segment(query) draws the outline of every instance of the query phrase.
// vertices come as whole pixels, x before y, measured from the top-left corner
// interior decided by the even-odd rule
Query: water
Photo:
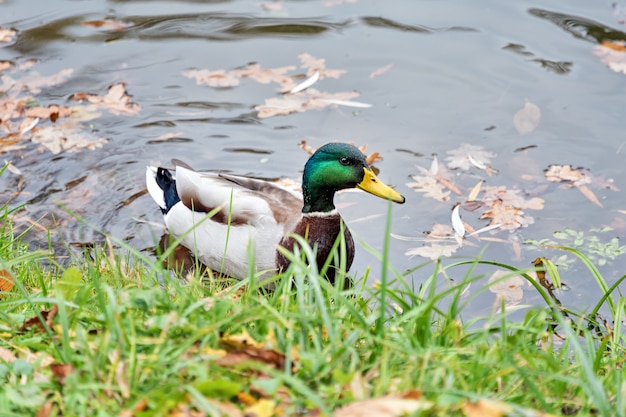
[[[550,238],[553,232],[570,228],[579,232],[610,225],[616,230],[600,234],[603,240],[624,236],[626,225],[622,192],[589,186],[604,206],[597,207],[575,188],[565,189],[541,179],[550,164],[569,164],[587,168],[596,176],[614,179],[616,187],[623,188],[623,166],[626,74],[611,71],[591,51],[602,40],[626,39],[621,19],[608,2],[569,1],[563,2],[363,1],[328,4],[320,0],[281,2],[282,10],[272,12],[251,1],[85,1],[6,0],[0,4],[0,26],[18,29],[18,39],[0,48],[0,59],[20,63],[36,58],[35,70],[46,76],[67,68],[75,70],[68,82],[44,89],[37,97],[41,104],[67,104],[69,95],[81,91],[104,95],[108,86],[122,81],[142,110],[137,116],[118,116],[107,113],[89,123],[96,134],[109,140],[100,149],[54,155],[27,141],[24,149],[3,153],[24,175],[5,174],[0,179],[0,198],[10,199],[11,207],[27,204],[18,221],[32,220],[53,232],[54,241],[89,243],[102,240],[99,229],[140,249],[149,249],[160,232],[144,222],[161,222],[159,210],[144,192],[143,172],[146,164],[180,158],[194,167],[268,178],[298,178],[308,155],[297,146],[304,138],[312,147],[336,140],[366,144],[385,158],[376,164],[382,180],[395,185],[407,198],[407,204],[393,207],[392,233],[417,239],[437,223],[450,224],[450,209],[458,197],[442,203],[415,192],[406,185],[419,166],[429,169],[434,153],[444,163],[448,152],[465,143],[481,146],[497,155],[490,164],[500,172],[491,176],[476,168],[468,174],[454,173],[453,180],[466,192],[482,177],[488,185],[507,186],[546,200],[544,210],[524,210],[535,222],[515,233],[503,232],[493,235],[506,241]],[[348,70],[340,79],[324,79],[314,87],[331,92],[360,91],[357,101],[374,105],[367,109],[340,107],[261,119],[253,108],[268,98],[279,98],[275,85],[263,85],[246,78],[235,88],[216,89],[198,85],[181,73],[192,68],[228,71],[255,61],[265,69],[299,64],[298,55],[304,53],[326,59],[327,68]],[[343,193],[336,200],[356,239],[382,251],[386,204],[361,193]],[[483,252],[482,257],[525,267],[537,256],[557,254],[521,246],[521,257],[512,244],[470,240],[455,254],[466,259]],[[562,300],[574,308],[584,308],[600,297],[591,276],[578,265],[562,276],[572,288]],[[540,107],[541,121],[532,133],[520,136],[513,123],[513,116],[528,101]],[[403,254],[424,242],[391,239],[391,263],[399,270],[408,269],[423,261]],[[380,277],[378,260],[359,246],[353,271],[358,274],[372,266],[371,281]],[[601,268],[610,284],[623,274],[624,259],[619,257]],[[118,31],[81,25],[86,21],[106,19],[120,21],[128,28]],[[29,236],[33,245],[47,246],[47,235],[36,227]],[[463,210],[463,218],[478,230],[489,222]],[[427,276],[422,269],[407,276],[417,287]],[[485,294],[474,304],[492,307],[493,295]],[[390,71],[372,79],[369,74],[390,63]],[[523,302],[542,304],[531,290]],[[86,223],[77,221],[66,209],[83,217]],[[478,281],[470,291],[477,292],[485,281]],[[464,271],[459,268],[452,278],[462,279]],[[492,269],[478,270],[489,277]],[[170,133],[175,138],[157,140]]]

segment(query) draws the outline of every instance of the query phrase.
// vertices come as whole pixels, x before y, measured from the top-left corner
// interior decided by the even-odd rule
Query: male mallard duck
[[[242,279],[249,276],[248,247],[251,242],[254,253],[255,269],[270,274],[287,268],[289,262],[276,247],[281,246],[292,252],[297,241],[290,235],[295,234],[305,237],[312,247],[317,247],[317,262],[319,269],[325,263],[343,226],[347,252],[346,267],[350,269],[355,251],[353,238],[334,205],[333,199],[336,191],[349,188],[359,188],[377,196],[402,204],[406,201],[403,196],[379,180],[367,163],[364,155],[353,145],[342,143],[330,143],[321,147],[313,154],[305,165],[302,184],[302,196],[282,186],[265,181],[243,177],[221,174],[196,172],[188,167],[177,164],[174,178],[171,172],[163,168],[147,167],[146,178],[148,191],[162,210],[169,233],[178,238],[186,233],[181,245],[192,250],[202,264],[233,278]],[[327,276],[329,280],[334,281],[334,271],[332,267]],[[205,219],[206,214],[214,211],[211,219]]]

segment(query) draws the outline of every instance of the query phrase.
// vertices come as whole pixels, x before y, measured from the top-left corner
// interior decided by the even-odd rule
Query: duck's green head
[[[352,145],[344,143],[329,143],[319,148],[306,163],[303,176],[304,213],[317,212],[328,212],[335,208],[333,201],[335,192],[342,189],[351,188],[359,188],[384,199],[388,199],[401,204],[405,202],[405,198],[396,191],[379,180],[368,164],[365,157],[359,149]]]

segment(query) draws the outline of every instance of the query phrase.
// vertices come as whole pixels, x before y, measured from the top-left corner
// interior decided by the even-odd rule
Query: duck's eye
[[[343,165],[345,166],[350,164],[350,159],[347,157],[344,157],[340,158],[339,162]]]

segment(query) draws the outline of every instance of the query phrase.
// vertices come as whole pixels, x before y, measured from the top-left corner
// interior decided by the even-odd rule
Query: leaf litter
[[[484,177],[476,179],[483,171],[488,177],[499,172],[490,165],[496,154],[476,145],[462,144],[458,148],[448,151],[446,159],[447,165],[440,164],[435,154],[429,169],[420,166],[416,167],[420,174],[409,176],[413,181],[408,186],[430,198],[449,204],[448,201],[453,200],[450,225],[435,224],[431,232],[425,232],[426,238],[392,235],[398,239],[404,240],[425,241],[422,246],[409,249],[404,253],[408,256],[419,256],[431,259],[450,256],[456,252],[469,237],[473,238],[510,244],[517,257],[521,257],[521,238],[517,237],[520,230],[534,224],[535,220],[528,212],[544,210],[545,200],[536,195],[518,188],[494,185],[486,186]],[[572,167],[568,165],[550,165],[544,172],[544,176],[517,174],[520,179],[541,183],[534,190],[544,193],[549,190],[548,183],[560,182],[566,188],[576,187],[591,201],[601,207],[600,201],[593,192],[592,187],[617,190],[613,180],[593,176],[588,169]],[[488,221],[481,227],[475,228],[461,218],[461,210],[468,212],[474,212],[478,221]],[[508,238],[478,236],[488,232],[492,236],[504,231],[509,232]],[[459,185],[467,180],[473,181],[466,188]],[[454,176],[450,170],[460,171]]]
[[[251,63],[243,67],[230,70],[191,69],[181,72],[184,76],[195,80],[198,85],[207,85],[214,88],[230,88],[239,86],[242,78],[248,78],[262,84],[278,84],[278,91],[282,93],[282,97],[273,97],[265,99],[263,104],[254,106],[258,118],[266,118],[304,112],[308,110],[320,110],[333,105],[337,105],[361,108],[372,107],[367,103],[352,101],[361,94],[356,91],[339,92],[335,93],[320,91],[311,87],[321,80],[329,78],[338,79],[348,71],[344,70],[327,68],[325,59],[315,57],[307,53],[298,55],[300,62],[299,68],[306,71],[305,74],[289,74],[299,69],[294,65],[264,69],[257,63]]]

